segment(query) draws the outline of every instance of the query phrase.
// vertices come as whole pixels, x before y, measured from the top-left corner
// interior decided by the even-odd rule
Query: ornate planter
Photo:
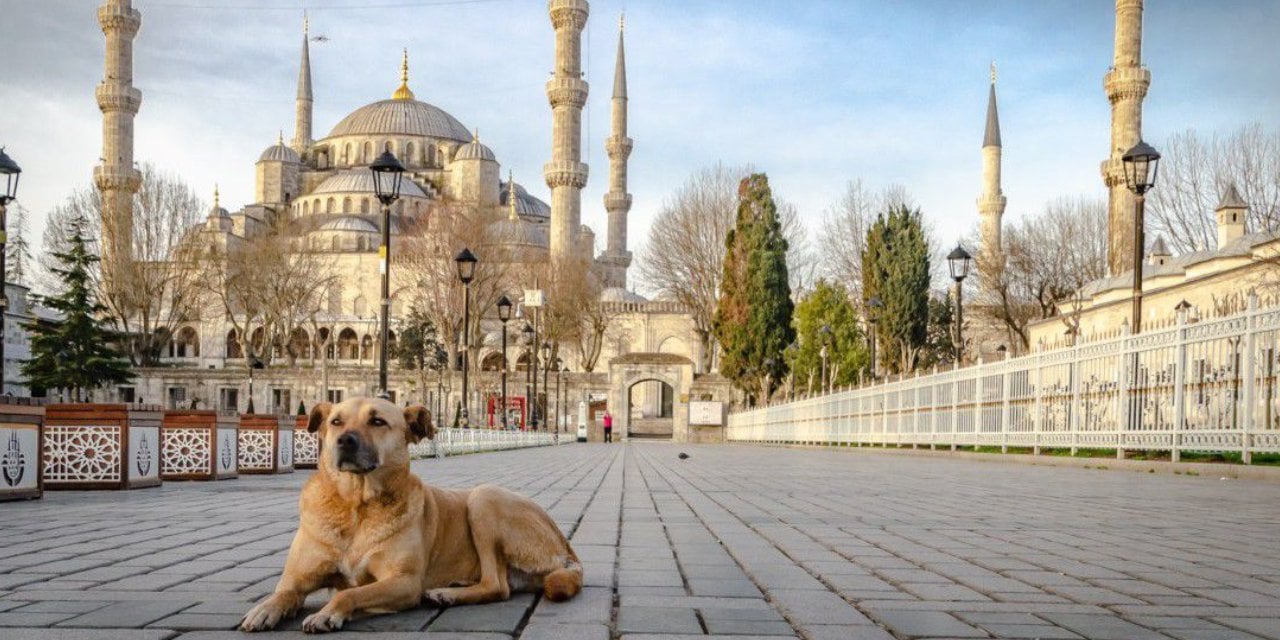
[[[238,462],[237,457],[238,441],[237,434],[239,421],[236,415],[211,411],[167,411],[164,415],[161,433],[161,475],[163,480],[211,480],[234,479],[238,474]]]
[[[55,404],[46,406],[41,475],[45,489],[135,489],[160,485],[160,429],[163,415],[160,407],[152,405],[102,404]]]
[[[26,398],[12,398],[0,396],[0,501],[41,498],[42,486],[40,470],[41,460],[40,454],[43,432],[44,407]]]
[[[307,428],[309,417],[305,416],[296,416],[293,434],[293,465],[295,469],[313,469],[317,467],[320,448],[318,434],[309,432]]]
[[[293,441],[295,420],[292,416],[260,414],[245,414],[240,417],[238,439],[239,446],[238,457],[238,468],[240,474],[276,474],[293,472]]]

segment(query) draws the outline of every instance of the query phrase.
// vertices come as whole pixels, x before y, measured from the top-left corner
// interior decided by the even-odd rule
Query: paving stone
[[[896,640],[892,635],[880,627],[871,625],[807,625],[802,628],[809,640]]]
[[[193,602],[189,600],[181,601],[161,601],[132,602],[127,605],[117,604],[103,608],[68,619],[59,623],[59,626],[93,628],[140,628],[192,606]]]
[[[693,609],[662,607],[637,607],[624,605],[619,609],[616,628],[620,634],[637,633],[692,634],[702,634],[702,628]]]
[[[1052,613],[1037,614],[1061,627],[1068,629],[1091,640],[1160,640],[1168,637],[1120,618],[1074,614]]]
[[[1050,625],[1020,625],[998,624],[982,624],[978,625],[998,638],[1049,640],[1080,640],[1081,636],[1065,629]]]
[[[156,628],[182,630],[202,630],[235,629],[242,619],[244,612],[227,614],[205,613],[184,613],[163,617],[147,626],[151,628]]]
[[[473,606],[458,606],[448,608],[431,622],[428,630],[434,633],[440,631],[469,631],[514,633],[515,629],[519,626],[532,602],[533,598],[532,594],[520,594],[505,602]]]
[[[795,632],[791,625],[783,621],[738,620],[730,619],[704,619],[708,633],[712,635],[762,635],[795,636]]]
[[[544,599],[539,602],[531,618],[531,622],[544,623],[588,623],[609,624],[613,603],[613,594],[611,589],[586,587],[571,600],[563,603],[554,603]]]
[[[948,613],[938,612],[911,612],[892,610],[874,610],[871,615],[895,633],[909,636],[943,638],[987,638],[987,633],[963,622]]]
[[[34,602],[15,610],[15,612],[50,613],[68,613],[79,614],[97,610],[113,603],[103,601],[73,601],[51,600],[47,601]]]
[[[433,632],[426,634],[419,632],[394,632],[380,633],[375,636],[366,633],[341,631],[337,633],[324,635],[319,637],[339,639],[358,639],[367,637],[371,640],[430,640],[511,640],[511,635],[499,633],[471,632]],[[193,631],[176,636],[175,640],[245,640],[248,636],[242,631]],[[308,634],[296,631],[273,631],[264,636],[270,640],[313,640],[318,637],[314,634]]]
[[[602,624],[559,624],[532,622],[523,629],[519,640],[610,640],[609,626]]]
[[[761,597],[761,592],[752,582],[744,578],[737,580],[709,579],[689,578],[689,590],[696,596],[754,597]]]
[[[1280,640],[1280,627],[1276,623],[1276,619],[1250,618],[1219,617],[1212,620],[1227,627],[1255,634],[1259,636],[1273,640]]]
[[[869,624],[867,618],[851,605],[836,595],[829,592],[772,590],[768,594],[791,620],[804,624],[837,625]]]
[[[119,629],[103,630],[81,629],[39,628],[8,628],[0,633],[0,637],[8,637],[17,640],[169,640],[177,635],[177,632],[169,630],[123,630]]]
[[[28,613],[9,611],[0,614],[0,627],[30,627],[49,626],[75,616],[75,613]]]

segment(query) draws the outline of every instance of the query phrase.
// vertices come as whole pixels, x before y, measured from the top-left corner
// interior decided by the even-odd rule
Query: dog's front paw
[[[239,627],[242,631],[251,632],[269,630],[273,628],[282,620],[292,616],[294,610],[286,604],[282,604],[279,598],[273,595],[265,601],[252,608],[243,618]]]
[[[325,633],[340,630],[347,619],[347,617],[327,606],[320,611],[307,617],[302,624],[303,631],[307,633]]]
[[[446,588],[429,589],[423,596],[423,603],[429,606],[442,607],[446,607],[452,605],[456,599],[451,594],[454,589]]]

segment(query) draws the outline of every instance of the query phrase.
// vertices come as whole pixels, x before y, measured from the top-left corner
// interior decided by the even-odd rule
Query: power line
[[[265,6],[260,4],[242,5],[214,4],[203,4],[184,2],[167,2],[159,1],[147,3],[147,8],[243,11],[296,11],[301,10],[316,11],[339,10],[383,9],[413,8],[481,4],[485,3],[506,2],[511,0],[399,0],[383,2],[365,2],[353,4],[312,5],[304,4]]]

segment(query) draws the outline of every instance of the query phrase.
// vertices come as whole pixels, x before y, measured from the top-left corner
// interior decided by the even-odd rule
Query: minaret
[[[996,94],[996,69],[994,61],[991,66],[991,79],[982,152],[983,164],[983,192],[976,202],[980,218],[981,252],[979,256],[980,267],[995,268],[986,272],[992,276],[998,275],[1003,270],[1004,260],[1002,249],[1002,217],[1008,202],[1001,189],[1002,149]]]
[[[96,98],[103,115],[103,140],[102,163],[94,169],[94,181],[102,196],[102,265],[104,281],[108,284],[132,259],[132,236],[133,198],[141,184],[141,173],[134,167],[134,119],[141,105],[141,92],[133,86],[133,41],[141,26],[141,13],[132,7],[132,0],[105,0],[98,10],[98,19],[106,39],[105,62],[105,77],[96,90]]]
[[[574,257],[581,217],[581,190],[587,183],[588,167],[581,160],[581,114],[588,95],[588,84],[581,76],[581,34],[589,15],[588,0],[549,0],[549,13],[556,35],[555,70],[546,87],[548,98],[553,111],[553,159],[544,166],[544,175],[551,192],[550,254],[555,261]]]
[[[1122,155],[1141,139],[1142,102],[1148,91],[1152,75],[1141,65],[1141,49],[1143,0],[1116,0],[1116,26],[1113,66],[1104,77],[1104,85],[1112,110],[1110,158],[1100,165],[1104,183],[1109,190],[1108,245],[1108,269],[1112,276],[1133,268],[1134,197],[1125,184]]]
[[[606,252],[601,260],[606,266],[606,286],[625,288],[627,271],[633,256],[627,249],[627,217],[632,204],[632,196],[627,191],[628,159],[633,147],[633,142],[627,135],[628,104],[624,45],[625,18],[619,17],[619,33],[612,103],[611,135],[606,142],[606,148],[610,161],[610,190],[604,197],[605,208],[608,213],[608,231]]]
[[[291,146],[300,155],[304,155],[306,150],[312,143],[312,124],[313,102],[311,71],[309,56],[309,21],[304,11],[304,23],[300,66],[297,89],[296,102],[295,133]]]

